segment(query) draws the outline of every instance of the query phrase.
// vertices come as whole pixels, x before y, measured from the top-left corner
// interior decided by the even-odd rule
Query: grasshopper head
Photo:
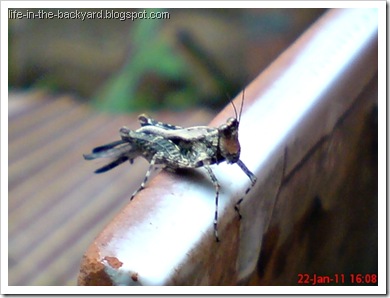
[[[240,146],[238,138],[238,131],[239,123],[236,118],[231,117],[227,120],[225,124],[221,125],[218,129],[219,133],[219,147],[221,155],[226,159],[227,163],[235,163],[239,160],[240,154]]]

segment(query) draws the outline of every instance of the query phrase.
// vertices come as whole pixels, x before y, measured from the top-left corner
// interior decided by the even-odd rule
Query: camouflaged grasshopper
[[[132,163],[134,159],[140,156],[144,157],[150,164],[143,181],[140,186],[129,199],[132,200],[138,192],[145,188],[148,179],[155,166],[172,171],[179,169],[205,167],[216,190],[215,205],[214,230],[216,241],[219,242],[217,223],[218,225],[218,204],[220,185],[210,166],[226,161],[230,165],[236,163],[251,180],[251,185],[247,188],[243,197],[239,199],[235,205],[235,209],[240,219],[239,207],[245,196],[256,183],[256,177],[245,165],[240,159],[240,144],[238,138],[238,129],[243,106],[244,92],[239,115],[232,101],[236,117],[227,119],[226,123],[216,128],[205,126],[197,126],[186,128],[156,121],[143,113],[138,118],[141,128],[133,130],[123,126],[120,130],[121,140],[94,148],[91,154],[84,155],[85,160],[92,160],[98,158],[112,158],[113,161],[101,168],[97,169],[94,173],[103,173],[128,160]]]

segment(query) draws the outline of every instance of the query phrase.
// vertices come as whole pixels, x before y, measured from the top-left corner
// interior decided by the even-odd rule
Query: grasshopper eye
[[[220,126],[219,129],[219,130],[225,138],[232,138],[232,136],[237,135],[239,123],[236,118],[229,118],[226,123]]]
[[[232,118],[232,117],[228,119],[226,125],[232,129],[233,130],[238,131],[239,122],[238,121],[236,118]]]

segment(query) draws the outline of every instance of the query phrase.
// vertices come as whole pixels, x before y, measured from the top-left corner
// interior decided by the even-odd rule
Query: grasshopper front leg
[[[249,178],[251,180],[251,184],[246,190],[242,198],[239,199],[235,205],[235,207],[234,207],[240,219],[242,218],[242,216],[239,209],[240,205],[245,197],[256,183],[257,179],[255,175],[249,170],[241,160],[239,160],[238,159],[237,164]]]

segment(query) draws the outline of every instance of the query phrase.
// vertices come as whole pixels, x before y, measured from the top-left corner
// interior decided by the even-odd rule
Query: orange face
[[[219,146],[222,156],[225,157],[228,163],[235,163],[239,159],[240,153],[240,145],[238,139],[238,130],[239,122],[234,118],[229,118],[225,124],[221,125],[218,129],[220,133]]]

